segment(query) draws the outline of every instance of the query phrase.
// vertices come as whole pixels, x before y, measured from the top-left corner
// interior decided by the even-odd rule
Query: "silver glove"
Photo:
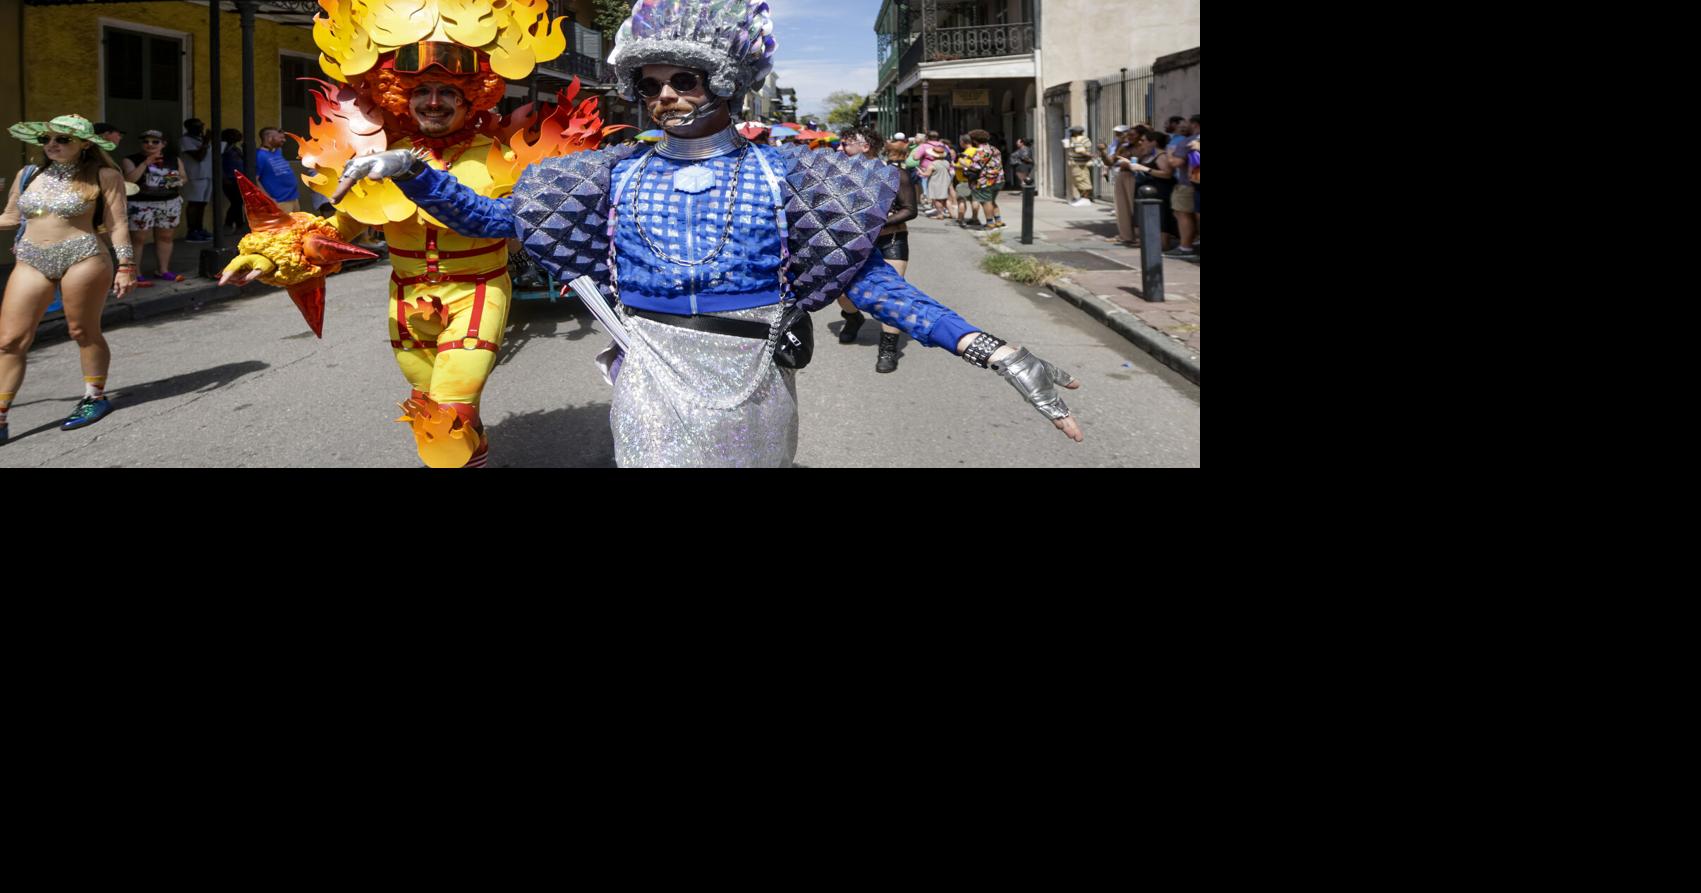
[[[407,178],[403,175],[417,174],[416,164],[423,166],[423,162],[415,150],[398,149],[354,158],[345,165],[340,181],[350,181],[364,177],[371,180],[382,180],[388,178]]]
[[[1070,412],[1059,395],[1058,385],[1066,386],[1074,381],[1074,377],[1060,368],[1035,356],[1027,348],[1021,348],[1007,361],[990,363],[990,367],[1006,380],[1048,419],[1057,420],[1069,416]]]

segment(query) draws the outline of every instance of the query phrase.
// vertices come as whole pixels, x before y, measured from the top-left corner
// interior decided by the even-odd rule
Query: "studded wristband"
[[[990,357],[1001,347],[1008,343],[981,331],[962,354],[963,360],[981,368],[988,368]]]
[[[427,168],[426,156],[422,149],[416,147],[413,151],[414,160],[405,171],[390,177],[394,181],[404,181],[409,180],[417,176]]]

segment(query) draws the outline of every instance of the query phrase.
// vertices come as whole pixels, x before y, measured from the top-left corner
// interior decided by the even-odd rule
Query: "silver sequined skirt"
[[[632,343],[615,381],[610,419],[615,441],[615,458],[620,467],[791,467],[797,450],[798,420],[794,373],[772,363],[773,327],[784,310],[779,303],[767,306],[708,315],[769,324],[771,337],[766,341],[686,329],[622,313]]]

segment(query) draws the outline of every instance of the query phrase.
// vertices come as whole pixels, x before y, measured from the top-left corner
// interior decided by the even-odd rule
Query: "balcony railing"
[[[612,67],[603,61],[574,51],[568,51],[549,64],[569,74],[578,76],[584,84],[611,85],[615,80]]]
[[[1026,54],[1034,50],[1034,27],[1032,23],[1012,23],[1014,24],[933,29],[923,32],[926,56],[924,62],[936,62]]]

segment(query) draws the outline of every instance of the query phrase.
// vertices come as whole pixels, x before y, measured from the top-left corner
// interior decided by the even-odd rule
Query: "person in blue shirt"
[[[260,132],[260,145],[256,154],[256,166],[262,188],[286,213],[299,210],[297,175],[289,160],[283,156],[282,148],[289,137],[276,127],[265,127]]]
[[[899,171],[868,157],[751,144],[737,134],[729,112],[772,68],[772,24],[765,1],[638,2],[621,28],[611,60],[623,96],[641,101],[665,133],[657,143],[619,146],[542,160],[526,170],[507,199],[481,197],[409,150],[393,150],[350,160],[332,200],[337,201],[360,178],[393,179],[410,200],[463,236],[517,239],[558,282],[586,276],[617,297],[616,320],[625,343],[603,352],[614,391],[610,415],[617,463],[623,467],[782,467],[794,464],[798,430],[795,372],[806,360],[810,312],[829,305],[840,295],[924,345],[942,348],[999,374],[1056,427],[1078,442],[1083,433],[1057,391],[1080,386],[1073,376],[1027,351],[986,333],[905,281],[874,247],[898,185]]]

